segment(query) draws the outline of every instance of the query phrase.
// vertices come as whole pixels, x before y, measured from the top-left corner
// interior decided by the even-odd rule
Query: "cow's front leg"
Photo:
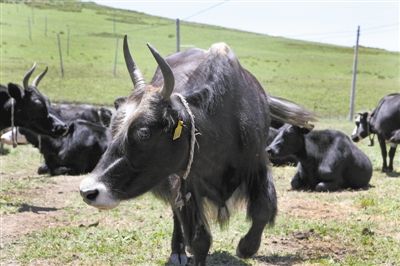
[[[186,265],[188,261],[188,259],[185,250],[185,246],[184,239],[182,231],[182,227],[179,220],[177,215],[176,215],[175,211],[173,211],[173,215],[174,225],[172,238],[171,245],[171,253],[169,261],[171,265]]]
[[[212,238],[208,226],[208,224],[205,218],[202,207],[198,207],[199,202],[197,202],[194,196],[190,196],[192,197],[180,208],[175,210],[180,222],[182,226],[185,239],[188,244],[193,255],[193,266],[201,266],[206,265],[206,258],[212,242]]]
[[[390,172],[390,171],[387,166],[387,152],[385,139],[380,135],[378,133],[378,140],[380,145],[381,151],[382,161],[383,159],[382,168],[382,172]]]
[[[392,143],[390,144],[389,157],[389,164],[388,169],[391,173],[393,170],[393,161],[395,156],[397,145],[397,144]]]

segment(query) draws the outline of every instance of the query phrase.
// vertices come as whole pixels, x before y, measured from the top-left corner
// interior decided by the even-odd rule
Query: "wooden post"
[[[115,36],[116,32],[116,23],[115,18],[115,14],[114,12],[113,21],[113,33]]]
[[[32,20],[32,24],[35,24],[34,11],[33,7],[31,7],[31,12]]]
[[[47,16],[45,16],[45,21],[44,34],[46,38],[47,36],[47,28],[48,30],[47,21]]]
[[[360,30],[360,26],[358,26],[357,33],[356,41],[356,45],[354,51],[353,73],[352,83],[350,100],[350,104],[349,121],[351,121],[353,120],[354,112],[354,108],[356,89],[356,81],[357,73],[358,53],[359,42]]]
[[[176,51],[179,52],[180,50],[180,20],[178,19],[176,19]]]
[[[30,41],[32,41],[31,25],[31,21],[29,17],[28,18],[28,36]]]
[[[70,39],[70,29],[68,25],[67,26],[67,56],[69,56]]]
[[[118,56],[119,39],[117,36],[116,41],[116,47],[115,52],[114,65],[113,72],[113,76],[116,77],[117,60]]]
[[[57,33],[57,39],[59,51],[60,63],[61,77],[64,78],[64,70],[63,63],[62,52],[61,48],[60,35],[61,34]]]

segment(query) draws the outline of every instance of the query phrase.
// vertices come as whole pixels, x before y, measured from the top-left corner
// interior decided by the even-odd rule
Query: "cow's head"
[[[290,125],[286,125],[280,128],[277,135],[272,142],[266,149],[267,153],[272,157],[277,158],[295,154],[304,148],[304,135],[309,133],[311,129]]]
[[[134,90],[125,101],[118,101],[118,108],[111,121],[112,140],[102,158],[92,173],[83,180],[80,185],[80,192],[85,202],[100,209],[107,209],[115,207],[122,200],[133,198],[148,191],[172,173],[178,173],[186,168],[189,150],[189,136],[187,128],[189,122],[181,104],[175,95],[171,95],[174,88],[174,78],[171,68],[155,49],[148,45],[150,50],[157,62],[163,76],[164,83],[162,87],[156,87],[146,84],[142,75],[133,60],[129,51],[126,35],[124,41],[124,56],[127,67],[134,85]],[[183,130],[179,138],[173,140],[174,132],[180,125],[180,120],[184,122]]]
[[[49,113],[50,104],[48,98],[41,94],[37,88],[41,80],[47,72],[48,68],[46,66],[46,69],[34,79],[31,85],[29,85],[29,79],[36,67],[35,63],[30,70],[25,75],[23,79],[23,88],[16,84],[12,83],[8,83],[8,92],[15,102],[14,107],[14,117],[15,125],[27,128],[39,134],[49,135],[53,137],[57,137],[66,133],[67,125],[55,116]]]
[[[355,125],[356,125],[352,133],[351,138],[354,142],[357,142],[364,138],[366,138],[371,133],[370,131],[370,127],[368,119],[369,115],[368,111],[363,113],[360,113],[356,116],[355,121]]]

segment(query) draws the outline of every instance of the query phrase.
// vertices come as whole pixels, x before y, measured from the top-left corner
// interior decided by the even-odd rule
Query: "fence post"
[[[69,56],[70,39],[70,28],[67,24],[67,56]]]
[[[45,23],[44,34],[46,38],[47,36],[47,27],[48,29],[47,24],[47,16],[45,16]]]
[[[32,41],[32,37],[31,26],[31,21],[29,17],[28,18],[28,36],[30,41]]]
[[[117,36],[116,41],[115,57],[114,60],[113,75],[115,78],[116,76],[117,60],[118,56],[118,49],[119,43],[119,39]]]
[[[34,10],[32,6],[31,8],[32,22],[32,24],[35,24],[34,14]]]
[[[60,63],[61,77],[64,78],[64,70],[63,63],[62,52],[61,48],[60,35],[61,34],[57,33],[57,39],[59,51]]]
[[[176,49],[178,53],[180,50],[180,20],[178,19],[176,19]]]
[[[351,89],[350,104],[349,121],[353,121],[354,111],[355,96],[356,90],[356,84],[358,56],[359,39],[360,33],[360,26],[358,26],[357,33],[356,43],[354,53],[353,72],[352,85]]]

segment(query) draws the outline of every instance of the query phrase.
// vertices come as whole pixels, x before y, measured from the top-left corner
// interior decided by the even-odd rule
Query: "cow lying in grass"
[[[63,175],[75,175],[87,173],[93,170],[102,155],[107,148],[109,137],[109,130],[104,126],[87,121],[78,119],[69,123],[68,131],[65,136],[58,138],[53,138],[45,136],[40,136],[29,130],[20,127],[20,132],[24,135],[30,143],[39,149],[45,160],[45,164],[39,167],[38,174]]]
[[[366,155],[353,144],[349,138],[341,132],[333,130],[311,131],[303,128],[287,125],[280,129],[279,133],[266,150],[273,158],[276,157],[286,156],[291,154],[295,155],[299,162],[297,171],[291,182],[292,188],[296,190],[307,189],[318,191],[333,191],[345,188],[350,188],[357,189],[367,187],[372,175],[372,166],[370,161]]]

